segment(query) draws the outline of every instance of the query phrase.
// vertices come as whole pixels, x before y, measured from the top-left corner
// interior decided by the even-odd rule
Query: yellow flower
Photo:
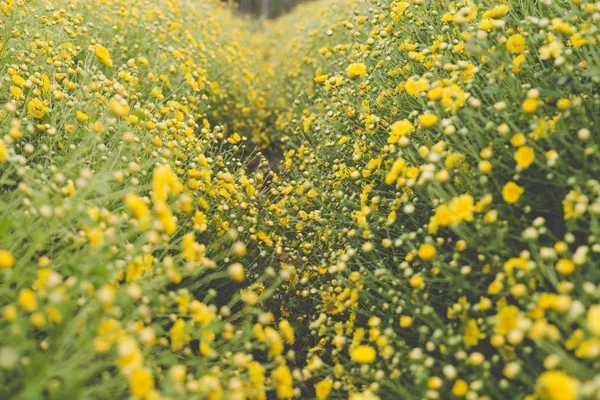
[[[572,35],[569,41],[575,48],[578,48],[591,42],[587,39],[577,32],[576,34]]]
[[[600,304],[591,306],[588,310],[586,321],[588,327],[591,332],[596,336],[600,336]]]
[[[510,305],[503,308],[497,315],[497,319],[495,327],[495,333],[502,335],[506,335],[509,331],[517,326],[518,319],[519,313],[519,309],[515,306]]]
[[[413,318],[409,316],[404,315],[400,317],[399,324],[401,328],[407,328],[411,326],[413,322]]]
[[[154,87],[151,92],[152,97],[153,97],[159,100],[163,100],[164,98],[164,96],[161,89],[157,87]]]
[[[430,89],[428,93],[427,94],[428,99],[435,101],[439,100],[442,98],[443,92],[442,88],[438,87],[433,87],[435,88]]]
[[[284,319],[279,323],[279,327],[282,334],[286,342],[290,344],[294,343],[295,339],[294,331],[291,325],[288,321]]]
[[[561,275],[570,275],[574,272],[575,268],[575,265],[573,261],[566,259],[561,259],[557,262],[556,269]]]
[[[50,89],[50,82],[49,78],[47,74],[42,74],[41,78],[42,82],[42,89],[44,93],[48,93]]]
[[[145,398],[154,388],[154,380],[152,375],[148,369],[144,368],[139,368],[134,370],[131,374],[129,378],[130,389],[133,396],[140,398]]]
[[[172,366],[169,370],[169,376],[172,382],[175,383],[179,383],[183,382],[186,376],[186,367],[181,364],[177,364]]]
[[[424,114],[419,116],[419,123],[422,127],[426,128],[430,128],[434,126],[438,119],[437,115],[431,114]]]
[[[333,381],[329,378],[327,378],[315,384],[315,390],[317,399],[325,399],[328,397],[332,387],[333,383]]]
[[[526,169],[534,162],[535,158],[535,154],[533,149],[527,146],[523,146],[518,149],[515,153],[514,158],[518,165],[523,168]]]
[[[15,86],[22,88],[25,84],[25,79],[21,77],[18,75],[13,75],[12,77],[12,81]]]
[[[509,182],[504,185],[502,192],[503,200],[510,204],[516,203],[524,192],[524,189],[515,183],[513,182]]]
[[[385,178],[385,183],[389,185],[396,183],[398,177],[404,168],[406,164],[406,163],[402,158],[398,158],[393,164],[390,170],[387,174]]]
[[[242,140],[241,136],[237,133],[234,133],[232,136],[227,139],[228,142],[232,144],[236,144],[240,142]]]
[[[185,260],[189,262],[198,262],[204,255],[204,248],[195,241],[195,235],[192,233],[188,233],[183,237],[182,244],[182,254]]]
[[[526,113],[532,113],[536,111],[538,106],[538,102],[537,100],[532,98],[528,98],[523,104],[523,111]]]
[[[147,230],[150,224],[149,210],[146,204],[140,197],[132,193],[128,193],[125,198],[125,203],[134,213],[137,219],[140,224],[140,228],[143,230]]]
[[[480,331],[475,319],[468,320],[465,328],[465,332],[463,337],[464,343],[468,346],[474,346],[478,344],[479,339],[486,337]]]
[[[181,319],[177,319],[172,327],[170,331],[171,337],[171,347],[173,351],[177,351],[183,348],[186,342],[185,325],[185,321]]]
[[[571,101],[569,99],[565,98],[562,98],[557,101],[557,106],[560,110],[564,110],[568,109],[571,105]]]
[[[409,94],[413,96],[417,96],[422,92],[427,90],[429,86],[428,82],[425,78],[421,78],[416,81],[412,78],[410,78],[406,81],[405,88],[406,92]]]
[[[506,45],[509,51],[513,53],[521,53],[525,49],[526,43],[524,37],[520,34],[516,34],[511,36],[510,36],[506,42]]]
[[[203,232],[207,229],[206,216],[203,212],[199,211],[197,211],[194,216],[193,219],[195,229],[199,231],[199,232]]]
[[[540,47],[539,51],[541,60],[546,60],[552,57],[556,59],[562,54],[562,50],[564,46],[560,41],[554,40],[547,45]]]
[[[414,127],[410,121],[406,119],[402,119],[404,120],[397,121],[392,124],[390,128],[390,136],[388,139],[388,143],[392,144],[397,143],[400,137],[403,136],[410,135],[414,131]]]
[[[15,320],[17,316],[17,307],[12,304],[10,304],[5,307],[3,311],[3,316],[6,321],[11,322]]]
[[[201,326],[206,326],[215,318],[215,314],[206,304],[202,303],[197,300],[193,300],[190,304],[190,310],[193,321],[200,323]]]
[[[115,99],[110,101],[109,105],[109,109],[111,113],[115,115],[120,117],[124,117],[128,114],[130,109],[128,104],[124,102]]]
[[[468,386],[467,382],[461,379],[458,379],[453,386],[452,391],[453,395],[457,397],[463,397],[467,394],[468,390]]]
[[[269,356],[274,357],[281,354],[284,349],[284,345],[280,334],[274,329],[270,327],[266,327],[264,331],[266,339],[269,344]]]
[[[347,75],[351,78],[355,78],[361,76],[365,76],[368,74],[367,71],[365,64],[361,63],[353,63],[349,65],[348,66],[346,70]]]
[[[513,65],[512,72],[515,73],[515,74],[520,72],[520,65],[525,61],[525,57],[523,54],[519,54],[521,55],[516,56],[513,61]]]
[[[5,141],[0,140],[0,163],[3,163],[7,161],[8,159],[8,153],[6,145],[4,142]]]
[[[98,45],[95,50],[95,54],[101,63],[110,67],[113,65],[109,51],[103,46],[102,45]]]
[[[35,293],[30,289],[24,289],[20,291],[18,299],[20,306],[27,311],[32,312],[37,309],[37,297]]]
[[[36,327],[36,328],[40,328],[44,326],[46,322],[44,315],[40,312],[36,312],[32,314],[30,318],[32,325]]]
[[[284,364],[274,369],[271,374],[271,377],[275,387],[277,395],[280,399],[288,399],[292,398],[293,394],[293,381],[291,373],[288,367]]]
[[[521,133],[516,133],[510,140],[512,145],[517,148],[525,145],[526,143],[526,139],[525,135]]]
[[[425,244],[421,244],[418,250],[418,255],[421,259],[425,261],[429,261],[433,259],[433,258],[436,254],[436,248],[428,243],[423,243]]]
[[[228,271],[230,277],[235,281],[239,282],[244,280],[244,268],[242,264],[238,262],[233,264],[229,266]]]
[[[409,281],[410,285],[415,288],[420,288],[423,286],[424,282],[424,278],[418,275],[414,275]]]
[[[600,339],[595,338],[591,338],[582,342],[577,348],[575,352],[575,355],[580,358],[587,358],[594,359],[600,355]]]
[[[368,364],[372,363],[375,359],[377,355],[376,350],[372,347],[368,345],[360,345],[350,350],[350,355],[352,360],[360,364]]]
[[[541,374],[537,379],[537,383],[539,390],[539,394],[542,400],[577,400],[579,393],[580,382],[576,379],[560,371],[548,371]]]
[[[92,125],[91,129],[92,129],[93,132],[99,134],[103,132],[104,130],[104,126],[101,121],[95,121]]]
[[[6,269],[10,268],[14,265],[15,261],[14,257],[13,256],[9,251],[5,250],[0,250],[0,269]]]
[[[76,115],[76,119],[81,122],[86,121],[88,120],[88,116],[84,112],[78,111],[77,111]]]
[[[428,228],[430,233],[437,233],[438,229],[440,226],[444,227],[448,226],[453,223],[454,223],[455,219],[454,215],[448,206],[444,204],[442,204],[435,210],[435,214],[431,217]]]
[[[34,98],[28,103],[27,107],[28,111],[28,115],[37,119],[39,119],[43,118],[45,114],[49,111],[49,108],[38,98]]]
[[[247,253],[247,249],[246,245],[243,242],[239,241],[233,244],[232,249],[233,254],[239,257],[244,257]]]
[[[473,221],[474,201],[473,197],[469,194],[464,194],[456,198],[453,198],[449,206],[450,211],[452,215],[452,223],[456,224],[462,221]]]

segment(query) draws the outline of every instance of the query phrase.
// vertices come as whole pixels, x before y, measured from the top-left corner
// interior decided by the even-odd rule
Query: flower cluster
[[[595,267],[600,261],[600,195],[597,116],[600,110],[598,63],[600,3],[581,1],[439,1],[405,0],[363,2],[333,0],[301,6],[298,11],[270,24],[272,38],[283,50],[272,51],[286,90],[277,94],[285,106],[282,132],[270,134],[284,156],[277,212],[292,218],[280,221],[282,233],[291,225],[282,259],[296,266],[296,278],[275,293],[284,301],[281,314],[307,325],[311,335],[300,338],[308,349],[302,356],[300,385],[312,383],[317,397],[381,398],[554,399],[596,398],[600,394],[599,277]]]
[[[274,174],[259,150],[269,144],[265,132],[273,116],[266,106],[268,79],[273,76],[260,65],[259,39],[244,34],[254,29],[254,23],[239,21],[223,3],[213,2],[129,0],[72,2],[71,1],[3,1],[1,46],[0,181],[0,397],[5,398],[210,398],[264,398],[269,389],[291,394],[293,384],[284,350],[295,341],[292,326],[262,308],[263,300],[282,278],[273,269],[265,271],[264,243],[272,243],[268,222],[259,211],[268,201],[264,191]]]

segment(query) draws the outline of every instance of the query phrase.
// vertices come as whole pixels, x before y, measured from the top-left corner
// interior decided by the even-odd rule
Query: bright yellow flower
[[[14,264],[15,260],[12,254],[7,250],[0,250],[0,269],[7,269],[11,268]]]
[[[8,153],[6,145],[3,140],[0,140],[0,163],[5,163],[8,159]]]
[[[369,364],[373,362],[376,358],[377,354],[376,350],[372,347],[368,345],[359,345],[350,350],[350,355],[352,360],[360,364]]]
[[[400,317],[399,324],[401,328],[407,328],[411,326],[413,322],[413,318],[409,316],[404,315]]]
[[[235,281],[239,282],[244,280],[244,268],[242,264],[240,263],[235,263],[231,265],[230,265],[228,269],[229,276]]]
[[[138,368],[133,371],[129,378],[130,389],[133,396],[140,398],[145,398],[154,388],[154,380],[152,375],[148,369],[144,368]]]
[[[292,398],[293,394],[293,379],[290,370],[284,363],[272,371],[271,378],[275,387],[277,395],[280,399],[288,399]]]
[[[288,321],[284,319],[279,323],[279,327],[282,334],[286,342],[290,344],[294,343],[295,339],[294,331],[291,325]]]
[[[562,275],[571,275],[575,270],[575,266],[574,262],[568,259],[560,259],[557,263],[556,268],[558,272]]]
[[[510,204],[516,203],[524,192],[524,189],[515,183],[513,182],[509,182],[504,185],[502,192],[503,200]]]
[[[566,98],[562,98],[557,101],[557,107],[561,110],[566,110],[570,107],[572,102],[568,99]]]
[[[88,120],[88,116],[84,112],[78,111],[77,111],[76,115],[76,119],[81,122],[86,121]]]
[[[37,297],[35,293],[30,289],[24,289],[19,292],[19,298],[18,298],[20,306],[27,311],[32,312],[37,309]]]
[[[114,99],[109,102],[109,108],[110,112],[116,116],[123,117],[124,117],[128,115],[130,110],[129,106],[126,102],[117,100],[118,99]]]
[[[12,77],[12,81],[14,85],[21,88],[25,86],[25,79],[21,77],[18,75],[13,75]]]
[[[422,288],[424,283],[424,279],[422,276],[418,275],[413,275],[409,281],[410,285],[414,288],[418,288],[416,289]]]
[[[467,394],[468,390],[468,383],[462,379],[458,379],[453,386],[452,391],[453,395],[457,397],[463,397]]]
[[[596,336],[600,336],[600,304],[591,306],[588,310],[586,321],[589,330]]]
[[[27,107],[28,111],[28,115],[37,119],[42,119],[44,116],[49,110],[49,108],[38,98],[34,98],[28,103]]]
[[[535,158],[535,154],[533,149],[527,146],[523,146],[518,149],[515,153],[514,158],[518,165],[523,168],[526,169],[534,162]]]
[[[497,319],[494,331],[498,334],[502,335],[506,335],[509,331],[517,326],[518,319],[519,313],[519,309],[515,306],[510,305],[503,308],[497,315]]]
[[[95,54],[98,59],[99,59],[101,63],[110,67],[113,65],[109,51],[103,46],[101,45],[97,45],[95,50]]]
[[[523,52],[526,46],[525,38],[520,34],[516,34],[511,36],[510,36],[506,42],[506,45],[509,51],[513,53],[519,53]]]
[[[433,258],[436,254],[436,248],[430,244],[426,243],[422,244],[421,244],[418,250],[418,255],[421,259],[425,261],[429,261],[433,259]]]
[[[476,346],[479,340],[486,336],[480,332],[478,325],[476,320],[471,319],[467,321],[463,338],[464,342],[467,346]]]
[[[473,221],[474,201],[473,197],[469,194],[464,194],[457,197],[453,198],[449,206],[453,221],[452,222],[453,224],[457,224],[463,221]]]
[[[537,382],[539,393],[542,400],[576,400],[579,395],[580,382],[576,379],[561,371],[548,371],[543,373],[538,377]]]
[[[528,98],[523,104],[523,108],[522,106],[524,112],[529,114],[534,112],[537,110],[538,106],[538,102],[537,100],[532,98]]]
[[[332,387],[333,383],[333,382],[330,378],[326,378],[316,384],[315,385],[315,391],[317,399],[325,399],[328,397]]]
[[[437,116],[433,114],[424,114],[419,116],[419,123],[422,127],[426,128],[430,128],[433,127],[438,120]]]
[[[387,142],[392,144],[397,143],[400,137],[403,136],[409,135],[414,132],[414,127],[410,121],[406,119],[402,119],[404,120],[397,121],[392,124],[390,128],[390,135]]]
[[[365,76],[368,74],[367,69],[365,64],[361,63],[353,63],[349,65],[348,66],[346,70],[347,75],[351,78],[355,78],[361,76]]]

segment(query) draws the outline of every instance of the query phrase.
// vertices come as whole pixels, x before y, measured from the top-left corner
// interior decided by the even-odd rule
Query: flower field
[[[382,399],[553,400],[600,399],[600,3],[587,0],[320,0],[303,4],[279,19],[262,22],[242,17],[226,4],[215,0],[1,0],[0,11],[0,399]]]

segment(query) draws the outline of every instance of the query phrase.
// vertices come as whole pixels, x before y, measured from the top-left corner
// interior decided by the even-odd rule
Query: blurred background
[[[305,0],[228,0],[228,2],[236,4],[235,5],[242,14],[254,15],[255,16],[267,18],[274,18],[288,11],[296,5]]]

